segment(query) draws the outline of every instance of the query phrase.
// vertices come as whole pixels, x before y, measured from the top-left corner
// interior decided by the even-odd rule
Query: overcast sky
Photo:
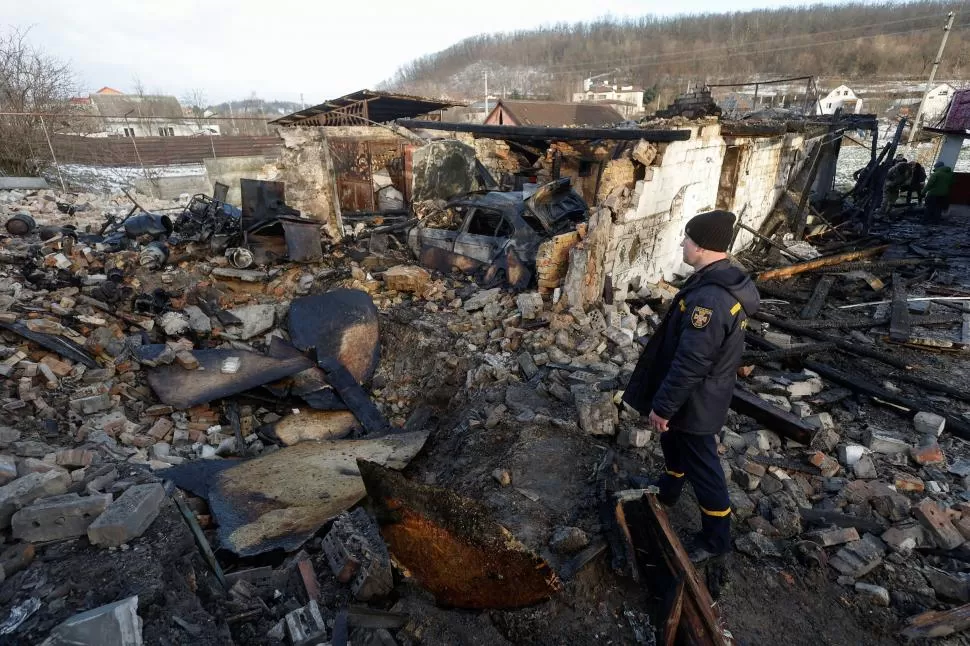
[[[299,101],[301,93],[308,105],[364,88],[371,88],[392,75],[401,64],[480,33],[524,29],[557,22],[589,21],[607,14],[619,17],[660,14],[715,12],[792,5],[791,0],[529,0],[492,0],[488,2],[376,0],[64,0],[9,0],[0,15],[0,26],[31,27],[30,41],[72,64],[86,93],[106,85],[130,93],[138,77],[147,92],[182,95],[201,87],[212,104],[230,98],[245,98],[255,91],[260,97]]]

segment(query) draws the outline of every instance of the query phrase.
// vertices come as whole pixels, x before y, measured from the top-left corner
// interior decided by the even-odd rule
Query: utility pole
[[[921,120],[926,100],[930,92],[947,43],[948,37],[951,31],[955,16],[955,12],[949,12],[947,17],[948,19],[944,29],[943,37],[938,51],[933,63],[924,93],[921,102],[914,120],[911,129],[907,143],[908,146],[913,146],[918,132],[921,125]]]
[[[488,74],[487,69],[484,73],[485,93],[485,114],[487,119],[489,113],[488,102]]]

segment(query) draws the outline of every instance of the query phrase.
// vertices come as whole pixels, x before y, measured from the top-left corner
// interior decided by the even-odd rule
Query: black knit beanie
[[[695,244],[704,249],[720,252],[726,252],[731,243],[735,219],[735,215],[729,211],[715,210],[696,215],[686,224],[685,233]]]

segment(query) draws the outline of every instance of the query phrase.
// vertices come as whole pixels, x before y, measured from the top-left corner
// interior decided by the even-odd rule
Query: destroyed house
[[[484,121],[487,125],[542,126],[556,127],[583,126],[596,127],[611,126],[624,120],[624,116],[611,106],[599,104],[508,100],[503,99],[498,101]]]
[[[365,89],[333,99],[274,120],[269,123],[284,126],[337,126],[370,125],[389,122],[399,118],[414,118],[421,115],[428,115],[429,119],[436,120],[438,116],[433,113],[457,104],[450,102],[427,98],[373,91]]]

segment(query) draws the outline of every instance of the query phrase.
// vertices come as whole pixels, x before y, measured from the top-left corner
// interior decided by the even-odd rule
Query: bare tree
[[[29,30],[16,28],[0,31],[0,112],[7,113],[0,116],[0,171],[12,174],[26,174],[41,171],[50,160],[46,142],[45,129],[53,130],[56,122],[49,117],[45,122],[43,114],[66,114],[70,109],[70,99],[76,92],[75,77],[69,65],[32,46],[27,39]]]
[[[186,92],[181,98],[182,104],[189,108],[199,130],[203,128],[203,122],[208,104],[207,96],[205,90],[201,88],[196,88]]]

